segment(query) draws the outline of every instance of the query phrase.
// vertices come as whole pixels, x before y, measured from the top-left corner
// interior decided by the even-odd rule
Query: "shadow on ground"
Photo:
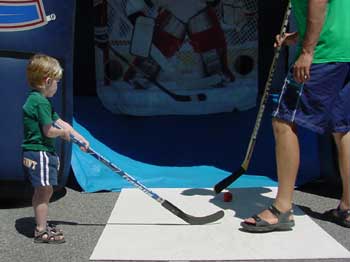
[[[22,217],[24,218],[17,219],[15,222],[15,227],[18,233],[23,235],[27,237],[28,238],[33,238],[34,236],[34,229],[36,224],[35,222],[35,218],[33,217]],[[80,223],[72,221],[51,220],[50,219],[49,223],[56,226],[64,225],[75,226],[100,226],[104,227],[107,225],[103,223],[97,224],[92,224]]]
[[[302,192],[316,195],[324,197],[336,199],[340,199],[342,190],[341,186],[341,182],[339,181],[324,179],[317,179],[319,180],[312,181],[304,185],[298,187],[296,190]]]
[[[225,210],[231,209],[234,213],[234,216],[238,218],[244,219],[253,215],[260,212],[268,207],[272,204],[273,199],[269,196],[267,194],[271,192],[271,189],[264,187],[258,187],[254,188],[232,188],[225,190],[231,192],[233,196],[233,200],[230,202],[223,202],[223,193],[218,194],[216,195],[212,190],[206,189],[186,189],[180,194],[188,196],[201,195],[207,195],[214,197],[208,201],[222,209]],[[296,210],[294,215],[299,216],[305,215],[303,213]]]
[[[24,194],[20,194],[16,196],[12,194],[3,194],[5,195],[0,198],[0,209],[7,209],[20,208],[29,207],[32,205],[31,201],[32,191],[31,191]],[[65,196],[67,192],[66,188],[56,188],[54,192],[52,198],[51,196],[50,202],[53,202],[57,201]]]

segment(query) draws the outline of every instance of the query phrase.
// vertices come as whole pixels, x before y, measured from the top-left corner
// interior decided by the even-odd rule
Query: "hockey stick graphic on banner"
[[[182,95],[176,94],[172,92],[167,89],[161,84],[158,81],[151,77],[146,73],[133,64],[131,63],[121,54],[114,48],[110,45],[109,46],[109,47],[113,54],[119,58],[125,63],[132,68],[143,75],[150,81],[154,84],[161,90],[167,94],[175,100],[181,102],[186,102],[198,100],[198,101],[202,101],[206,100],[206,95],[202,93],[194,95]]]
[[[260,126],[263,115],[268,99],[270,89],[273,77],[277,64],[281,49],[281,45],[275,48],[273,60],[270,69],[267,81],[265,87],[263,95],[261,99],[260,105],[255,124],[249,143],[247,151],[243,162],[240,168],[216,184],[214,188],[215,193],[219,193],[226,188],[236,180],[247,171],[252,155],[256,141],[257,136]],[[280,35],[285,35],[288,23],[288,21],[291,11],[291,1],[289,0],[285,13],[280,33]]]
[[[214,222],[220,219],[224,216],[224,212],[221,210],[208,216],[198,217],[187,214],[177,207],[168,201],[162,198],[155,193],[150,190],[143,185],[134,178],[122,170],[117,166],[90,147],[87,149],[87,153],[91,155],[105,165],[124,179],[128,181],[147,195],[154,199],[169,211],[186,222],[193,225],[200,225],[209,223]],[[81,147],[85,147],[85,144],[72,135],[70,135],[71,141]],[[53,126],[59,129],[62,129],[58,124],[54,123]]]

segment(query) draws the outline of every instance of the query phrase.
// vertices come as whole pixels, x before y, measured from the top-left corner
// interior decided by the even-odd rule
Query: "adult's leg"
[[[342,196],[340,200],[340,206],[341,210],[350,209],[350,132],[346,132],[348,133],[335,133],[333,134],[337,148],[338,152],[338,160],[340,173],[342,181]]]
[[[278,192],[274,204],[277,209],[283,213],[291,209],[295,182],[299,166],[299,157],[300,153],[296,127],[294,124],[288,123],[274,118],[272,122],[275,140],[275,150],[277,166],[277,172],[279,185],[278,186]],[[278,218],[268,210],[263,210],[258,216],[269,223],[274,224],[278,222]],[[255,223],[254,218],[249,218],[244,221],[251,224]]]
[[[277,169],[278,181],[279,183],[278,188],[278,192],[275,201],[275,205],[280,211],[284,212],[292,208],[293,195],[295,183],[298,171],[300,159],[300,152],[296,126],[293,124],[274,119],[273,122],[273,128],[275,140],[275,150]]]

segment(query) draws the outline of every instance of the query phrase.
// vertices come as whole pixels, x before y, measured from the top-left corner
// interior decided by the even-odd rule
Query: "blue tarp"
[[[74,121],[73,124],[74,128],[88,140],[94,150],[106,158],[140,182],[149,188],[211,188],[220,180],[229,175],[229,172],[220,169],[212,166],[173,167],[167,166],[158,166],[140,162],[120,154],[114,151],[93,137],[85,128]],[[89,192],[95,192],[104,190],[113,191],[119,191],[123,188],[132,187],[134,186],[122,178],[92,156],[81,151],[78,146],[74,145],[72,156],[72,167],[77,181],[84,191]],[[277,186],[276,182],[269,178],[264,176],[242,175],[231,187],[248,187]]]

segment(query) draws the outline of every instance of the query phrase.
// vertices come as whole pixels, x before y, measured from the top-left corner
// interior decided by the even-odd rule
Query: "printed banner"
[[[45,11],[42,0],[11,1],[0,1],[0,31],[13,31],[28,30],[36,28],[42,26],[47,25],[48,21],[55,20],[56,17],[54,13],[47,17]]]
[[[258,17],[257,0],[218,0],[214,1],[186,0],[171,1],[167,0],[94,0],[95,18],[95,50],[97,93],[105,107],[115,113],[134,115],[181,115],[206,114],[248,109],[255,106],[257,93],[257,76],[258,42],[257,23]]]

